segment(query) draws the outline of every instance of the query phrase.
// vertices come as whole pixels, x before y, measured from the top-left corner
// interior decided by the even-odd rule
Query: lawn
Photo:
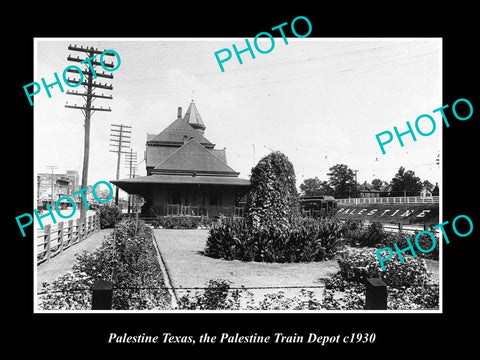
[[[275,263],[245,262],[237,260],[230,261],[221,259],[216,259],[206,256],[203,252],[208,234],[208,230],[188,230],[154,229],[154,235],[174,288],[192,288],[205,287],[210,279],[224,279],[230,282],[231,287],[237,287],[244,286],[252,291],[255,301],[261,301],[265,294],[283,291],[286,297],[298,296],[301,288],[288,288],[292,287],[301,287],[314,292],[316,298],[320,300],[323,298],[323,288],[318,287],[324,285],[324,280],[336,273],[339,268],[336,259],[326,261],[303,263]],[[428,268],[432,273],[432,280],[438,280],[439,268],[438,261],[426,260]],[[176,290],[178,298],[184,295],[186,290]],[[269,289],[254,289],[258,287]]]
[[[305,263],[273,263],[245,262],[237,260],[231,261],[211,258],[203,254],[204,247],[208,236],[208,230],[185,230],[155,229],[154,234],[171,279],[172,286],[185,288],[200,287],[205,287],[210,279],[224,279],[231,282],[231,287],[239,287],[243,285],[248,288],[263,287],[271,287],[263,290],[256,289],[252,290],[255,299],[263,299],[263,294],[284,291],[286,296],[298,295],[300,289],[283,289],[287,287],[300,286],[308,290],[314,291],[318,299],[322,298],[323,289],[317,287],[323,285],[323,280],[329,277],[338,271],[338,266],[336,260]],[[183,296],[182,290],[177,291],[178,296]]]

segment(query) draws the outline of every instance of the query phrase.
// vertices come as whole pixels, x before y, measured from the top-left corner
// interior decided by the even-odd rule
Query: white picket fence
[[[383,197],[361,198],[335,199],[339,205],[346,204],[418,204],[435,203],[439,203],[439,196],[421,197],[412,196],[410,197]]]

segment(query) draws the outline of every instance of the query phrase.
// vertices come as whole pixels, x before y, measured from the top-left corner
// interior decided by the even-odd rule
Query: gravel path
[[[315,288],[308,289],[308,285],[316,287],[323,284],[322,280],[329,277],[338,271],[338,266],[336,260],[331,260],[322,262],[300,263],[287,263],[283,264],[275,263],[245,262],[236,260],[230,261],[208,257],[203,254],[204,248],[208,234],[208,230],[183,230],[155,229],[154,234],[173,286],[186,288],[195,287],[205,287],[210,279],[223,279],[231,281],[231,287],[243,286],[247,287],[279,287],[272,289],[252,290],[255,300],[262,299],[265,293],[275,293],[281,290],[288,296],[298,295],[301,289],[281,289],[281,287],[296,286],[304,286],[306,290],[313,290],[319,300],[322,296],[323,289]],[[180,297],[185,293],[181,290],[177,290],[177,296]]]

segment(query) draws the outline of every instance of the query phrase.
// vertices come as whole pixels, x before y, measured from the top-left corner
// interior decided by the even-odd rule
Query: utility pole
[[[58,168],[58,166],[50,165],[51,166],[47,166],[47,168],[51,169],[51,209],[54,209],[54,175],[53,170],[57,168]]]
[[[95,71],[95,66],[101,65],[104,68],[114,68],[114,64],[101,62],[94,60],[97,55],[103,53],[107,56],[116,56],[112,53],[106,53],[97,49],[80,46],[80,47],[69,45],[68,50],[80,52],[84,53],[87,58],[83,59],[78,57],[75,58],[69,55],[67,58],[68,61],[77,62],[85,65],[85,69],[80,73],[71,66],[65,71],[79,75],[80,79],[73,78],[73,79],[68,78],[67,81],[71,84],[77,84],[76,86],[83,85],[85,92],[71,91],[66,91],[67,95],[81,96],[84,101],[84,106],[70,105],[65,105],[65,108],[80,109],[84,116],[84,154],[81,185],[82,189],[88,186],[89,147],[90,129],[90,125],[91,115],[96,111],[111,111],[111,108],[94,107],[92,104],[96,98],[110,99],[114,98],[110,95],[106,96],[102,94],[97,94],[93,91],[98,88],[108,90],[112,90],[114,86],[110,85],[98,83],[92,80],[97,77],[104,78],[113,79],[113,74],[100,73]],[[80,201],[80,219],[85,219],[86,215],[86,206]]]
[[[110,145],[116,147],[116,150],[110,150],[110,152],[117,152],[117,161],[116,180],[120,179],[119,178],[120,168],[120,158],[122,153],[128,153],[124,151],[123,152],[123,148],[127,148],[131,145],[123,145],[126,143],[130,143],[129,139],[130,139],[131,130],[131,126],[127,126],[122,124],[118,125],[119,124],[111,124],[112,128],[111,127],[110,141],[111,141]],[[119,189],[117,186],[116,188],[115,205],[118,205],[118,197]]]
[[[137,159],[137,154],[133,152],[133,149],[130,149],[130,153],[127,153],[125,158],[127,167],[129,170],[129,178],[132,178],[132,169],[134,175],[135,171],[136,165]],[[131,204],[131,196],[129,193],[128,198],[128,212],[130,215],[132,205]]]

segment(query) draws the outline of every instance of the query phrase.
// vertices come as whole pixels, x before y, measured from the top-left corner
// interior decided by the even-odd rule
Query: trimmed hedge
[[[196,229],[199,227],[205,226],[205,221],[201,217],[183,216],[163,216],[165,217],[160,217],[153,221],[153,226],[156,228],[161,227],[167,229]]]

